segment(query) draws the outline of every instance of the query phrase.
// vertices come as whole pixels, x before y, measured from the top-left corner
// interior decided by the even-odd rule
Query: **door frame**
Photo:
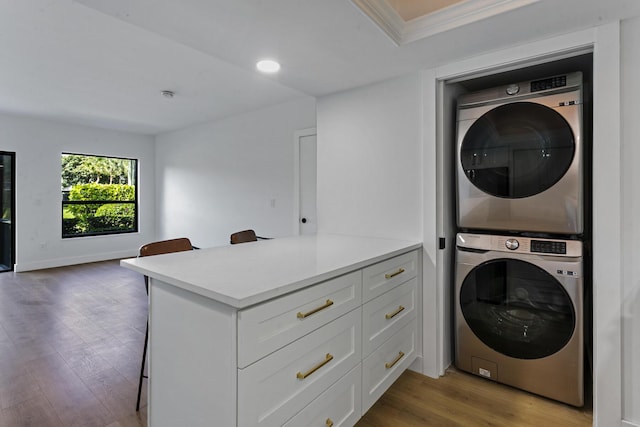
[[[610,171],[621,171],[620,80],[620,21],[615,21],[604,25],[481,55],[444,66],[423,71],[423,98],[424,112],[423,169],[426,176],[428,170],[434,183],[423,187],[424,219],[423,236],[425,259],[432,266],[424,268],[423,283],[436,285],[425,289],[422,297],[426,313],[433,313],[425,319],[425,343],[438,343],[434,346],[422,348],[425,355],[425,374],[435,377],[442,375],[450,362],[446,349],[450,331],[445,328],[450,311],[447,297],[446,266],[441,263],[442,257],[437,247],[438,237],[454,238],[439,219],[444,215],[443,206],[432,206],[430,201],[441,198],[443,177],[436,161],[443,149],[442,134],[443,99],[439,97],[445,82],[471,75],[486,75],[547,61],[567,53],[572,54],[581,49],[593,51],[593,98],[599,101],[593,105],[593,160],[593,203],[592,210],[593,226],[593,425],[619,425],[622,419],[622,342],[621,337],[622,321],[620,309],[622,302],[622,287],[621,176]]]
[[[293,219],[292,230],[294,235],[300,235],[300,230],[299,224],[300,218],[300,145],[300,140],[305,137],[310,136],[317,135],[317,127],[312,127],[310,128],[301,129],[294,132],[293,141]]]
[[[7,270],[3,270],[2,272],[14,271],[16,260],[16,169],[16,153],[14,152],[1,150],[0,153],[1,156],[8,155],[11,159],[11,219],[10,217],[11,225],[11,240],[10,249],[11,253],[10,260],[10,264]],[[1,188],[0,191],[4,191]]]

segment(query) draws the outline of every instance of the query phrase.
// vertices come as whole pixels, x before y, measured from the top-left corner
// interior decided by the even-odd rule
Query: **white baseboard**
[[[79,256],[46,260],[40,261],[21,263],[16,263],[14,266],[14,272],[21,272],[66,266],[80,264],[102,261],[125,258],[133,257],[137,256],[137,250],[123,250],[125,251],[120,251]]]
[[[408,368],[408,369],[424,375],[424,363],[423,358],[422,356],[418,356],[412,363]]]
[[[624,427],[640,427],[640,424],[633,423],[629,421],[623,420],[622,419],[621,426]]]

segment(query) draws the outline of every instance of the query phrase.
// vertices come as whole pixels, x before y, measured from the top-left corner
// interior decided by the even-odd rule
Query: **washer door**
[[[536,359],[551,355],[563,348],[572,337],[576,323],[576,314],[569,296],[561,284],[552,276],[542,269],[530,263],[514,259],[504,259],[489,260],[474,268],[465,278],[460,289],[459,301],[461,311],[468,326],[483,343],[499,353],[518,359]]]
[[[500,198],[524,198],[540,193],[551,187],[561,179],[570,167],[576,150],[574,136],[569,124],[559,113],[552,109],[539,104],[528,102],[517,102],[496,107],[477,119],[465,135],[460,148],[460,160],[465,174],[472,184],[484,192]]]

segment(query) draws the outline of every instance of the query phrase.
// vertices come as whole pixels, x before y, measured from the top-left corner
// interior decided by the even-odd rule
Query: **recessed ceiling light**
[[[281,67],[279,63],[277,61],[269,59],[263,59],[265,60],[261,60],[256,63],[256,68],[260,71],[266,73],[275,73],[279,71]]]

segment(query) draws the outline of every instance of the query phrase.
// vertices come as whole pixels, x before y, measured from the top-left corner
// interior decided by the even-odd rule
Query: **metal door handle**
[[[404,310],[405,308],[404,306],[400,305],[398,308],[398,309],[391,313],[387,313],[385,316],[385,317],[387,320],[391,319]]]
[[[397,362],[405,356],[405,353],[401,351],[398,354],[398,355],[393,361],[389,363],[385,363],[385,368],[388,369],[392,368]]]
[[[333,360],[333,356],[329,353],[327,353],[324,360],[315,366],[305,373],[299,372],[295,375],[299,379],[304,379],[306,378],[328,363],[332,360]]]
[[[406,271],[402,268],[399,268],[399,270],[393,273],[391,273],[385,274],[385,278],[388,279],[392,278],[400,274],[405,272]]]
[[[309,316],[327,308],[334,304],[333,300],[327,299],[325,303],[323,305],[313,309],[305,313],[301,312],[297,312],[297,318],[302,319],[303,319]]]

